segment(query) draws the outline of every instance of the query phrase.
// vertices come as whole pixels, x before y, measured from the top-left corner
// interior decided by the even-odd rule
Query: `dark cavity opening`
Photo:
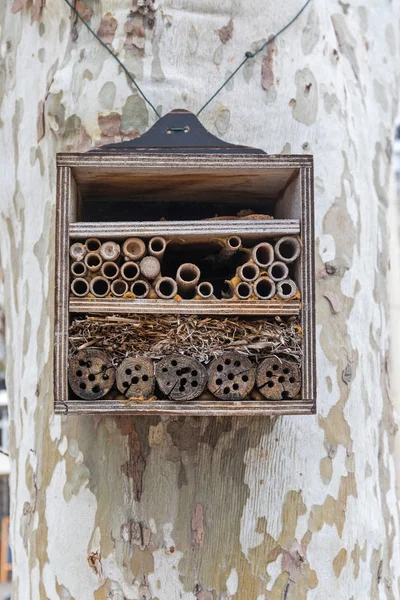
[[[162,251],[164,247],[164,243],[162,239],[157,238],[152,240],[151,239],[151,244],[150,244],[152,251],[156,252],[160,252]]]
[[[122,295],[127,292],[128,287],[125,281],[117,281],[112,284],[112,288],[113,292],[117,295]]]
[[[82,295],[82,296],[87,294],[89,290],[89,286],[87,282],[85,280],[81,279],[79,280],[75,280],[73,283],[73,288],[74,292],[78,295]]]
[[[132,288],[132,292],[137,296],[145,296],[148,290],[147,291],[147,286],[142,282],[137,282],[133,284]]]
[[[296,242],[293,240],[285,240],[279,244],[279,252],[282,257],[288,260],[292,259],[296,254],[297,246]]]
[[[167,280],[163,280],[160,284],[159,289],[162,295],[166,296],[170,296],[173,295],[174,291],[174,287],[172,282]]]
[[[105,276],[110,277],[114,277],[117,275],[118,271],[117,265],[113,263],[111,263],[104,265],[103,271]]]
[[[238,295],[243,298],[248,298],[251,294],[251,289],[249,285],[243,282],[238,285]]]
[[[190,267],[185,267],[180,270],[180,276],[182,280],[189,283],[194,281],[196,279],[197,275],[197,274],[196,270]]]
[[[89,254],[87,257],[86,261],[88,266],[92,267],[96,267],[100,265],[101,264],[101,260],[99,255],[95,254]]]
[[[266,266],[271,262],[272,258],[271,251],[269,247],[267,246],[261,246],[257,248],[256,252],[256,256],[257,260],[261,265]]]
[[[259,296],[263,298],[267,298],[271,295],[272,291],[272,285],[270,281],[266,279],[262,279],[256,283],[256,290]]]
[[[138,266],[134,263],[125,263],[122,268],[123,275],[128,279],[134,279],[138,274]]]
[[[98,279],[92,283],[92,288],[94,293],[100,296],[105,295],[108,293],[109,287],[108,283],[106,280],[102,279]]]
[[[74,264],[72,268],[74,274],[77,275],[82,275],[85,271],[85,267],[83,263],[79,262],[75,264]]]
[[[292,292],[292,288],[290,284],[284,283],[281,287],[281,291],[284,296],[289,296]]]
[[[250,280],[256,277],[257,273],[257,271],[254,265],[248,265],[243,268],[242,273],[244,278]]]
[[[90,252],[97,251],[100,247],[101,244],[100,244],[99,240],[94,239],[90,239],[86,241],[86,247]]]
[[[285,277],[286,275],[286,271],[283,265],[279,264],[276,264],[272,266],[271,271],[271,276],[275,278],[276,279],[281,279]]]

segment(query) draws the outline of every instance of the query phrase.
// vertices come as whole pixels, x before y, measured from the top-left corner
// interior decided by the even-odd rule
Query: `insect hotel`
[[[170,112],[138,139],[102,147],[84,154],[58,154],[57,161],[56,293],[55,344],[55,411],[61,413],[235,415],[310,414],[315,412],[315,355],[313,197],[313,157],[302,155],[268,155],[257,149],[229,144],[208,133],[193,114],[183,110]]]

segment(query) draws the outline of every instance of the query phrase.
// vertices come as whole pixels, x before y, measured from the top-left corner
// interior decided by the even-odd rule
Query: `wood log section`
[[[119,390],[126,398],[147,399],[151,398],[154,394],[155,380],[153,362],[149,359],[141,357],[134,358],[130,356],[122,362],[117,369],[116,374],[116,385]]]
[[[256,377],[256,385],[261,394],[268,400],[287,400],[296,398],[300,391],[301,387],[301,374],[299,366],[295,362],[282,359],[275,357],[268,357],[258,366]]]
[[[93,348],[88,348],[80,351],[73,357],[69,361],[68,377],[70,386],[73,392],[80,398],[86,400],[97,400],[105,396],[111,389],[115,381],[115,370],[110,355],[105,351]]]
[[[199,396],[204,390],[207,382],[207,372],[204,366],[197,360],[193,358],[179,354],[172,354],[160,360],[155,369],[156,378],[158,386],[163,393],[170,398],[176,401],[186,401],[193,400]]]
[[[208,370],[208,388],[211,393],[220,400],[231,401],[236,401],[243,400],[248,397],[255,384],[255,368],[249,359],[244,355],[237,352],[225,352],[213,360]]]

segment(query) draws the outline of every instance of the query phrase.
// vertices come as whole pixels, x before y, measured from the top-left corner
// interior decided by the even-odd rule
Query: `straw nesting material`
[[[112,354],[116,366],[127,356],[143,356],[155,359],[177,352],[190,356],[207,363],[213,358],[225,351],[234,350],[262,359],[271,354],[284,357],[289,356],[300,362],[302,354],[302,333],[298,317],[282,318],[281,317],[257,319],[234,317],[218,318],[195,315],[146,315],[109,316],[105,315],[88,315],[81,318],[75,318],[70,327],[69,334],[71,356],[83,348],[94,347],[106,350]]]

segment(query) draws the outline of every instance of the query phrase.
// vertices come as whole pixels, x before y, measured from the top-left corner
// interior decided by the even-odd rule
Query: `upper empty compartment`
[[[267,214],[277,217],[276,212],[277,203],[284,198],[287,190],[291,190],[292,197],[287,204],[299,203],[300,197],[293,197],[298,193],[299,169],[290,167],[276,168],[272,165],[259,169],[235,169],[229,170],[225,168],[204,169],[200,163],[199,169],[189,168],[183,163],[181,167],[177,166],[176,157],[169,169],[163,170],[122,167],[117,169],[79,166],[72,167],[72,173],[76,186],[76,202],[75,214],[71,215],[74,221],[92,222],[197,220],[206,218],[236,216],[240,211],[251,210],[255,213]],[[147,156],[146,161],[151,163],[151,157]],[[285,218],[297,218],[288,214]]]

